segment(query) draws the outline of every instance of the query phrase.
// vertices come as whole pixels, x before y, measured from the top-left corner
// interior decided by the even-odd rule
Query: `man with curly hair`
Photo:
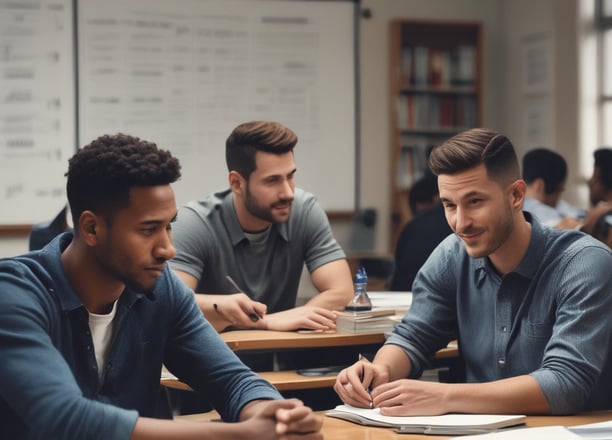
[[[297,400],[284,400],[272,386],[251,371],[237,358],[202,315],[192,293],[165,263],[175,255],[170,228],[177,212],[172,185],[180,176],[180,167],[177,159],[154,144],[128,135],[101,136],[69,159],[67,193],[75,230],[61,234],[41,250],[0,261],[0,424],[5,438],[94,439],[201,439],[246,438],[255,434],[260,439],[274,439],[287,434],[304,439],[321,439],[319,417]],[[196,423],[154,419],[162,362],[173,373],[196,390],[207,390],[224,421],[237,423]]]

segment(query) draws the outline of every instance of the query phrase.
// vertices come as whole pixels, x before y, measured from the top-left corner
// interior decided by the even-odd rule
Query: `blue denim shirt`
[[[611,348],[612,320],[609,313],[612,308],[612,251],[598,241],[577,231],[564,231],[541,226],[539,222],[526,214],[532,225],[531,238],[527,252],[515,270],[500,278],[487,258],[470,258],[457,235],[450,236],[437,247],[420,271],[413,286],[413,302],[410,310],[386,342],[403,347],[413,366],[411,377],[419,377],[434,352],[457,337],[468,382],[486,382],[530,373],[539,384],[548,401],[552,414],[567,414],[586,409],[612,408],[612,371]]]
[[[129,439],[138,416],[153,416],[159,388],[162,362],[173,373],[196,390],[205,390],[225,421],[236,421],[244,404],[254,399],[281,399],[280,394],[268,383],[245,367],[206,320],[195,303],[193,293],[167,267],[156,283],[152,292],[147,294],[126,288],[118,301],[112,341],[105,369],[100,379],[88,323],[88,313],[66,279],[61,265],[60,254],[72,238],[72,233],[64,233],[42,250],[24,256],[0,261],[0,427],[6,438],[83,439]]]

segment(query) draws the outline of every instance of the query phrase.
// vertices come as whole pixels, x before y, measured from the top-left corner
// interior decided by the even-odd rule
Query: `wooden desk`
[[[333,332],[302,332],[259,330],[238,330],[221,333],[221,337],[233,351],[260,350],[269,350],[292,349],[326,347],[378,344],[382,345],[385,341],[385,337],[384,333],[355,334]]]
[[[439,436],[416,434],[398,434],[391,429],[385,428],[366,427],[361,425],[322,415],[324,418],[322,431],[323,435],[326,440],[405,440],[425,440],[452,439],[454,436]],[[527,421],[527,427],[550,426],[570,426],[586,424],[612,420],[612,410],[586,413],[573,416],[528,416]],[[208,413],[180,416],[174,417],[177,419],[197,421],[207,421],[218,419],[218,415],[213,411]]]
[[[224,340],[233,351],[243,351],[293,349],[323,347],[350,346],[376,344],[383,345],[386,336],[382,333],[360,334],[339,333],[335,332],[309,333],[288,332],[259,330],[238,330],[220,334]],[[331,387],[335,382],[336,376],[306,376],[298,374],[294,369],[284,371],[275,371],[259,372],[258,374],[267,380],[280,391]],[[173,377],[166,377],[162,376],[161,384],[167,387],[185,391],[192,390],[189,386]],[[458,351],[456,343],[452,343],[447,347],[436,352],[436,359],[450,359],[458,357]]]

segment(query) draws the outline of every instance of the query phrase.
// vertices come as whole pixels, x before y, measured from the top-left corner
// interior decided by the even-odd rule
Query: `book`
[[[395,325],[401,318],[401,316],[397,317],[395,309],[391,308],[386,308],[382,309],[373,309],[368,311],[348,312],[336,312],[336,329],[338,332],[351,333],[363,333],[380,332],[385,333],[391,331]]]
[[[493,431],[497,429],[524,424],[526,420],[526,415],[463,414],[447,414],[436,416],[381,416],[379,408],[369,409],[358,408],[347,405],[338,405],[332,410],[326,411],[326,416],[334,417],[360,424],[370,426],[393,428],[399,433],[415,433],[437,435],[464,435],[484,433]]]

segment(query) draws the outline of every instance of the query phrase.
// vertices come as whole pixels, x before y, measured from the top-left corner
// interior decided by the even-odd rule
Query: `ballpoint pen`
[[[240,293],[244,293],[246,296],[246,292],[237,285],[237,284],[230,275],[226,275],[226,279],[231,283],[233,287],[239,291]],[[248,315],[251,320],[251,321],[256,322],[262,318],[256,312],[252,312],[248,314]]]

